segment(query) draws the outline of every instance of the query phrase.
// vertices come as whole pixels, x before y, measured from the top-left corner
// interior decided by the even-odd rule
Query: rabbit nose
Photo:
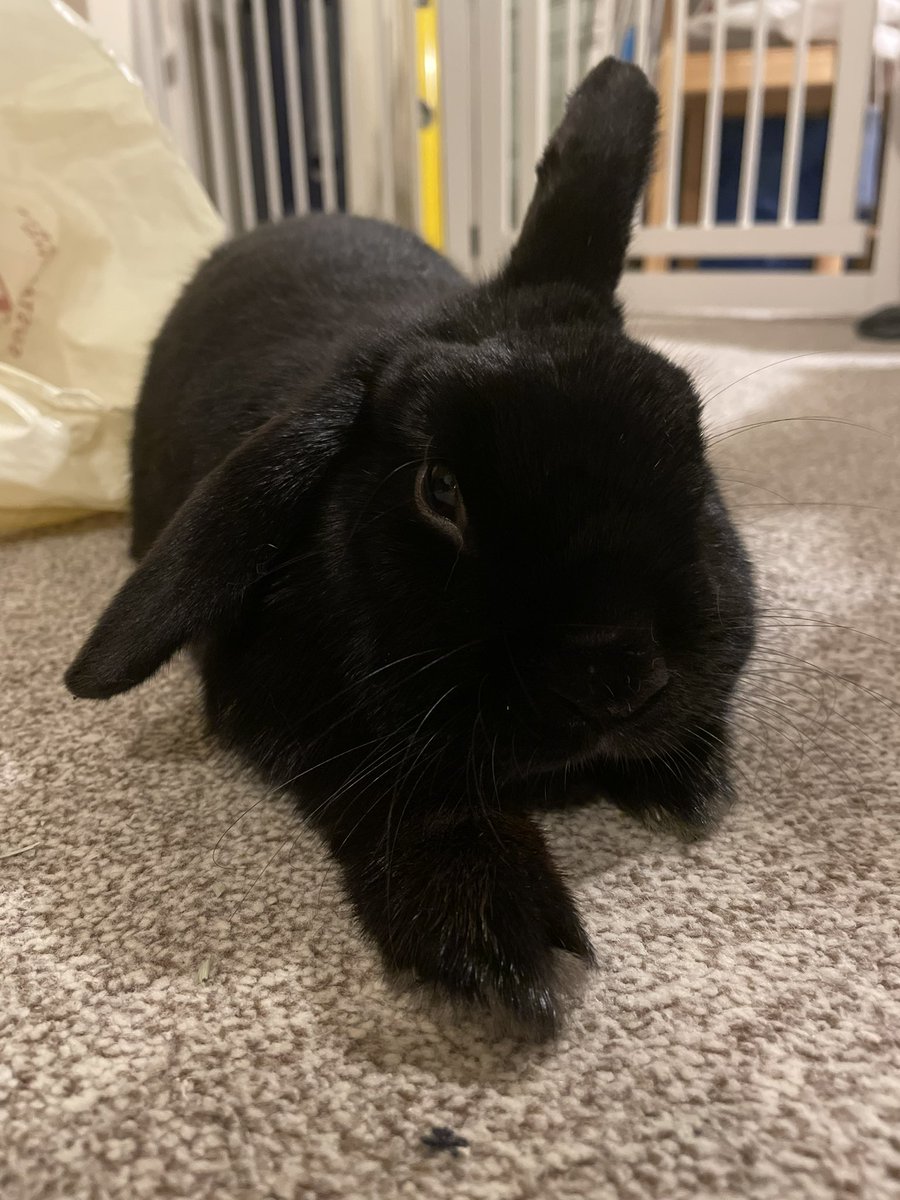
[[[605,671],[599,675],[599,683],[592,688],[594,702],[612,716],[623,717],[634,715],[643,708],[666,687],[669,681],[669,672],[664,660],[658,657],[649,662],[625,664],[615,671]],[[598,669],[592,664],[588,665],[588,675],[594,681],[598,680]]]
[[[611,716],[626,717],[636,713],[665,688],[669,681],[669,671],[664,658],[648,635],[643,636],[630,629],[602,629],[577,638],[574,648],[581,667],[579,673],[586,684],[593,706]]]

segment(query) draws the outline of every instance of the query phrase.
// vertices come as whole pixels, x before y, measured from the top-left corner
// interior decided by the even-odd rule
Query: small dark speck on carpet
[[[431,1132],[423,1136],[421,1140],[426,1147],[433,1150],[446,1150],[454,1157],[458,1157],[460,1148],[468,1148],[470,1143],[467,1139],[457,1134],[450,1127],[432,1127]]]

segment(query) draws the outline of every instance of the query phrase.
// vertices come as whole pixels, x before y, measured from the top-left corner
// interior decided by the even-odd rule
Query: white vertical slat
[[[594,23],[592,32],[590,62],[589,66],[595,65],[611,54],[616,53],[615,40],[615,0],[596,0],[594,11]]]
[[[324,0],[311,0],[311,37],[316,103],[316,114],[322,187],[322,207],[325,212],[334,211],[336,204],[335,163],[332,118],[328,48],[324,9]]]
[[[164,53],[162,45],[155,40],[151,20],[151,9],[156,7],[157,0],[144,0],[144,4],[138,6],[130,5],[128,39],[130,52],[126,61],[127,70],[134,73],[141,84],[146,98],[157,117],[161,119],[159,95],[161,75],[159,65]],[[78,13],[78,4],[74,9]]]
[[[439,99],[442,133],[442,206],[445,236],[445,250],[454,263],[467,273],[474,268],[470,231],[474,223],[473,169],[479,149],[473,126],[473,114],[481,114],[474,93],[478,72],[473,53],[473,35],[476,22],[472,21],[472,8],[468,5],[439,3],[437,8],[439,61]]]
[[[173,84],[170,96],[170,129],[175,140],[195,176],[202,179],[206,176],[205,159],[201,136],[202,118],[199,93],[196,83],[194,67],[189,52],[193,40],[189,33],[185,9],[180,0],[167,0],[163,12],[166,29],[166,40],[171,49],[173,60]]]
[[[651,0],[639,0],[637,14],[637,20],[634,45],[634,58],[636,65],[649,76],[650,70],[650,36]],[[646,218],[648,200],[646,189],[638,204],[638,222],[643,222]]]
[[[269,221],[282,218],[283,210],[276,124],[274,108],[273,87],[266,7],[266,0],[252,0],[253,37],[258,89],[268,212]]]
[[[548,137],[549,115],[549,57],[550,49],[548,0],[520,0],[518,11],[518,58],[519,110],[517,114],[519,138],[518,183],[518,223],[522,221],[535,185],[537,164]]]
[[[723,100],[722,84],[726,35],[726,0],[715,0],[715,22],[711,63],[712,77],[706,103],[706,113],[704,138],[703,191],[701,218],[702,227],[709,228],[715,223],[720,170],[720,155]]]
[[[225,112],[220,91],[220,84],[216,60],[210,0],[199,0],[198,13],[201,47],[201,65],[203,78],[216,204],[229,230],[233,232],[236,227],[236,218],[230,184],[225,137]]]
[[[877,0],[854,0],[841,6],[837,78],[833,89],[826,158],[821,219],[826,223],[842,223],[855,218],[863,128],[870,78],[872,51],[872,40]]]
[[[516,155],[514,162],[513,199],[510,221],[515,230],[521,225],[532,189],[538,150],[538,143],[535,117],[536,107],[536,92],[535,67],[538,55],[535,0],[512,0],[511,8],[510,81],[512,108],[511,118],[514,123],[514,140]]]
[[[150,18],[151,36],[156,47],[155,60],[155,69],[159,99],[159,108],[161,120],[169,127],[170,123],[169,92],[165,69],[168,52],[161,9],[162,0],[154,0],[150,5]]]
[[[744,124],[744,136],[739,193],[738,222],[744,229],[754,225],[759,172],[759,164],[762,133],[762,120],[764,111],[766,54],[768,39],[768,0],[758,0],[754,29],[753,48],[753,72]]]
[[[386,22],[383,0],[376,0],[378,37],[376,51],[378,63],[378,99],[381,117],[380,127],[381,163],[381,216],[386,220],[393,220],[396,216],[396,199],[394,157],[394,127],[392,97],[392,65],[391,42]]]
[[[290,137],[290,154],[295,213],[301,214],[309,210],[309,198],[307,172],[307,154],[305,137],[301,78],[299,58],[295,0],[281,0],[280,6],[288,120]]]
[[[405,34],[403,48],[409,69],[407,73],[408,85],[405,89],[409,123],[408,136],[408,158],[410,165],[410,196],[412,212],[416,231],[422,234],[423,224],[421,178],[421,167],[419,147],[419,131],[420,125],[417,60],[418,52],[415,8],[409,5],[405,13],[405,20],[401,20],[401,32]]]
[[[342,61],[341,78],[344,121],[344,167],[347,210],[363,216],[384,216],[382,191],[383,159],[381,143],[384,133],[380,101],[380,30],[381,6],[371,0],[341,0],[339,21]]]
[[[799,170],[804,126],[808,48],[812,0],[801,0],[800,22],[794,46],[794,68],[786,118],[779,203],[779,222],[784,228],[795,224],[799,179]]]
[[[900,209],[900,72],[895,69],[884,135],[884,158],[881,182],[880,206],[881,218],[876,243],[871,293],[868,306],[874,307],[886,304],[895,304],[900,293],[900,222],[895,218]]]
[[[650,0],[639,0],[635,44],[635,62],[646,73],[649,69],[650,31]]]
[[[575,87],[578,80],[580,30],[580,0],[567,0],[566,19],[566,90],[567,94],[571,93]]]
[[[474,76],[478,86],[473,102],[472,136],[477,147],[476,176],[473,189],[475,217],[480,243],[478,256],[480,269],[493,267],[508,246],[511,233],[511,188],[510,61],[510,0],[474,0],[475,32],[473,39],[475,57]]]
[[[683,128],[683,100],[686,36],[687,0],[673,0],[674,15],[671,45],[673,56],[669,120],[669,137],[667,171],[666,228],[673,228],[678,223],[681,171]]]
[[[258,217],[256,206],[249,143],[249,128],[247,116],[247,95],[237,9],[242,0],[226,0],[224,7],[225,22],[226,52],[230,95],[234,124],[239,191],[243,228],[247,231],[256,225]]]
[[[537,153],[534,168],[543,151],[550,134],[549,124],[550,118],[550,25],[549,0],[536,0],[536,35],[535,84],[535,114]],[[534,183],[534,174],[532,174],[532,186]]]
[[[136,25],[138,60],[140,64],[140,76],[156,110],[158,118],[168,127],[171,123],[168,99],[168,90],[163,70],[167,49],[160,12],[160,0],[145,0],[144,4],[133,6]]]
[[[499,153],[494,153],[489,136],[491,125],[483,125],[487,150],[487,163],[482,157],[486,181],[490,181],[497,171],[497,187],[493,194],[493,203],[499,206],[499,226],[506,235],[511,236],[513,232],[512,217],[512,204],[515,182],[513,174],[513,130],[517,117],[512,104],[512,84],[513,54],[511,12],[513,0],[500,0],[496,6],[489,0],[482,0],[482,9],[487,8],[498,16],[495,30],[491,27],[494,37],[486,36],[481,62],[482,81],[491,78],[490,51],[494,43],[496,47],[495,63],[499,63],[500,68],[495,77],[497,86],[495,114],[499,131]]]

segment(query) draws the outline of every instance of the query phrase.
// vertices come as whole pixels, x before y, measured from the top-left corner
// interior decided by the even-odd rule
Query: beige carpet
[[[191,673],[183,662],[149,687],[103,706],[69,699],[60,676],[97,611],[126,570],[124,528],[110,521],[18,541],[0,549],[2,592],[0,771],[0,1156],[0,1194],[5,1200],[166,1197],[283,1200],[404,1196],[446,1200],[759,1198],[900,1197],[900,811],[897,714],[874,693],[898,698],[900,484],[895,436],[900,430],[900,351],[857,342],[844,324],[647,326],[696,370],[709,395],[756,370],[709,402],[709,422],[719,430],[779,419],[720,442],[717,451],[761,567],[765,598],[764,639],[742,705],[740,804],[714,841],[686,848],[639,828],[605,807],[554,816],[548,825],[601,959],[563,1041],[543,1049],[491,1041],[476,1029],[437,1020],[386,990],[373,957],[358,939],[323,853],[281,797],[270,798],[203,738]],[[422,1145],[432,1126],[450,1126],[471,1144],[457,1155]],[[809,350],[820,355],[770,364]]]

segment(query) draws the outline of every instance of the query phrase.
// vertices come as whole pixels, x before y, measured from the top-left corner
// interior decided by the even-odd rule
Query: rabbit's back
[[[340,215],[317,215],[266,225],[215,250],[187,285],[153,343],[138,403],[132,449],[133,554],[140,558],[194,486],[231,449],[286,404],[301,406],[314,402],[317,384],[330,373],[340,347],[366,329],[389,323],[392,311],[421,305],[464,283],[449,262],[412,234],[377,221]]]

